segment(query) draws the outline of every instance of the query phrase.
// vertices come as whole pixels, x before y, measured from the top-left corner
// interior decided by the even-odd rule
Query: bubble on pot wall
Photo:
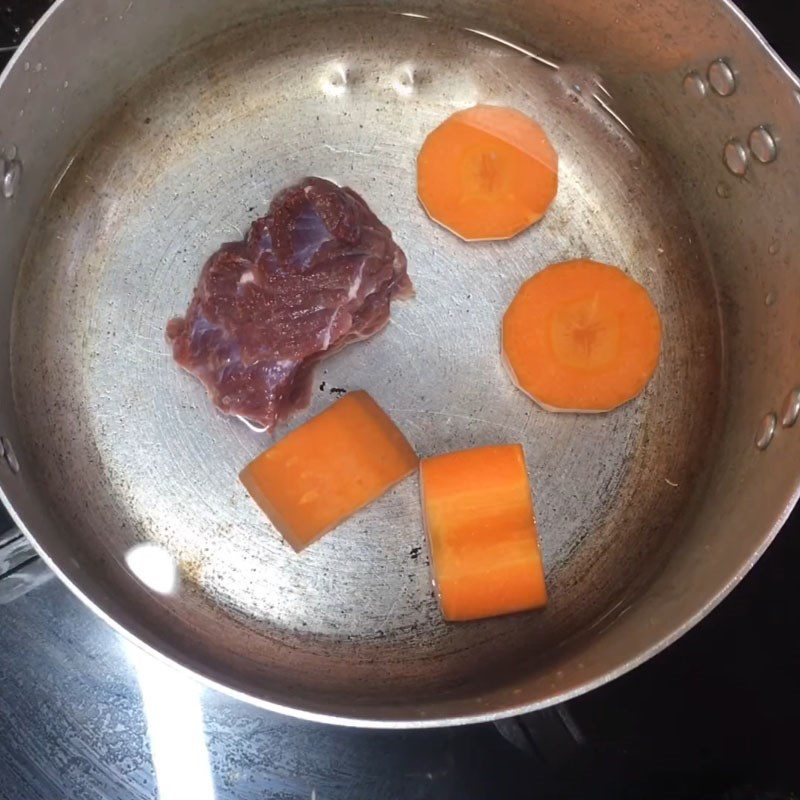
[[[767,449],[773,439],[777,425],[777,418],[775,414],[770,411],[762,420],[758,427],[754,442],[757,448],[762,451]]]
[[[788,428],[794,426],[800,416],[800,387],[796,387],[790,391],[784,401],[781,411],[781,423],[784,428]]]
[[[770,163],[776,159],[777,155],[777,146],[773,136],[764,126],[758,126],[751,131],[748,138],[748,144],[751,152],[758,161],[764,164]]]
[[[0,437],[0,451],[2,451],[2,457],[11,471],[15,474],[19,472],[20,466],[10,441],[5,437]]]
[[[726,165],[730,172],[741,177],[746,173],[748,165],[748,155],[746,150],[740,141],[736,139],[731,139],[725,144],[723,152],[723,158]]]
[[[22,167],[21,162],[17,159],[12,159],[5,162],[2,181],[2,188],[3,196],[8,199],[14,196],[18,188],[20,182],[22,171]]]
[[[691,71],[683,78],[683,90],[686,95],[695,99],[701,99],[705,97],[707,93],[707,85],[704,79],[695,71]]]
[[[719,95],[724,97],[732,94],[736,88],[736,78],[730,66],[724,59],[720,58],[712,62],[709,66],[707,73],[709,83],[714,91]]]

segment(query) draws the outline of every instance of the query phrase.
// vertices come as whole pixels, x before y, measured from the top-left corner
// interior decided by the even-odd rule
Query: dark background
[[[800,565],[800,513],[795,511],[779,537],[739,587],[707,618],[674,645],[628,675],[568,704],[568,712],[583,734],[581,742],[571,742],[565,755],[547,753],[547,729],[544,725],[544,753],[529,741],[522,751],[507,743],[492,726],[479,726],[450,733],[402,734],[340,734],[348,749],[371,753],[377,770],[408,769],[401,756],[415,735],[415,753],[422,741],[432,752],[446,744],[451,764],[469,764],[470,785],[446,797],[509,797],[513,796],[655,798],[781,798],[800,797],[800,597],[798,592]],[[795,71],[800,71],[800,30],[795,22],[800,0],[746,1],[738,3]],[[37,767],[34,762],[18,767],[14,741],[18,734],[7,726],[2,712],[13,713],[14,703],[4,697],[3,666],[0,662],[0,797],[28,798],[17,789]],[[49,4],[40,0],[0,2],[0,64]],[[32,606],[9,617],[0,605],[0,624],[34,625]],[[313,741],[333,744],[339,734],[328,728]],[[65,619],[84,612],[71,600],[64,605]],[[56,637],[59,621],[56,615],[41,624]],[[378,752],[394,748],[398,756],[381,763]],[[2,783],[4,770],[10,770],[20,783]],[[417,797],[445,797],[435,792],[413,794]],[[346,764],[331,764],[331,769],[346,769]],[[76,659],[85,657],[78,647]]]

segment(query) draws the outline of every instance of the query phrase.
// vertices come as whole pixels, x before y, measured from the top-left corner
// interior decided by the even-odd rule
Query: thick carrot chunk
[[[451,621],[470,620],[536,608],[546,604],[547,598],[543,570],[538,546],[537,531],[522,447],[518,444],[477,448],[421,460],[420,468],[422,500],[426,529],[431,549],[434,580],[444,618]]]
[[[479,105],[453,114],[428,135],[419,154],[417,165],[419,199],[430,217],[465,240],[485,240],[510,238],[541,218],[556,195],[558,183],[558,157],[542,129],[522,112],[506,107]]]
[[[655,371],[660,356],[661,328],[659,314],[643,287],[616,267],[588,260],[576,260],[550,265],[524,283],[505,314],[502,327],[502,350],[505,364],[515,384],[545,409],[556,411],[596,412],[608,411],[630,400],[641,392]]]
[[[358,391],[345,396],[331,407],[292,432],[249,464],[240,474],[240,479],[253,498],[292,547],[299,551],[339,524],[358,510],[373,501],[417,468],[419,459],[398,428],[366,392]]]

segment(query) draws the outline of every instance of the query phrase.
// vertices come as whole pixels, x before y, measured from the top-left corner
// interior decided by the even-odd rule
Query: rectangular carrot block
[[[420,466],[421,490],[426,529],[431,549],[433,576],[443,614],[448,621],[472,620],[536,608],[546,604],[547,596],[533,507],[522,447],[518,444],[479,448],[423,459]]]
[[[345,396],[328,409],[293,431],[250,463],[240,474],[240,479],[252,497],[291,546],[298,552],[363,507],[373,501],[416,469],[419,459],[399,429],[366,392],[356,391]]]

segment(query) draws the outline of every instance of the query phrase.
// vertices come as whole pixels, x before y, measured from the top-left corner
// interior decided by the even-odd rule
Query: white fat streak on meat
[[[362,262],[348,292],[348,301],[355,299],[361,286],[365,264]]]
[[[251,270],[247,270],[242,273],[239,279],[238,283],[241,285],[255,282],[255,273]]]
[[[324,332],[321,348],[323,352],[329,349],[331,343],[332,333],[335,324],[340,311],[342,307],[337,307],[331,316],[329,323]]]
[[[320,349],[323,353],[331,347],[333,336],[340,313],[343,309],[342,304],[334,309],[329,321],[323,333]],[[358,297],[358,293],[362,285],[365,266],[363,259],[349,286],[346,302],[348,303],[354,300]],[[316,310],[322,310],[326,307],[319,305]]]

